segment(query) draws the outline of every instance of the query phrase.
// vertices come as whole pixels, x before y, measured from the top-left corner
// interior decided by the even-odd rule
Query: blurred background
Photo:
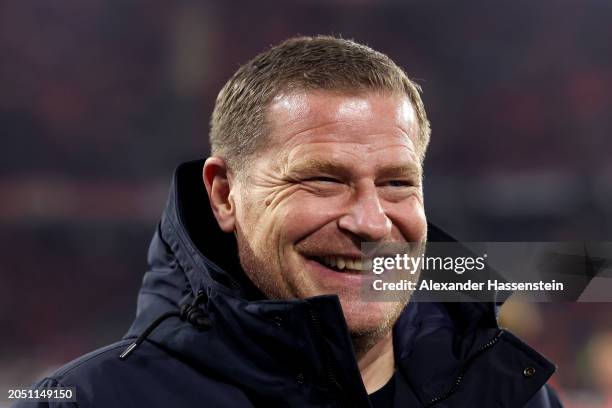
[[[134,316],[136,296],[144,270],[147,246],[163,209],[174,166],[183,161],[208,156],[207,125],[217,92],[238,66],[266,47],[296,34],[334,34],[357,40],[389,55],[421,85],[433,132],[426,167],[426,203],[429,219],[464,241],[612,241],[612,24],[612,3],[602,0],[511,1],[501,2],[327,0],[251,2],[75,0],[0,1],[0,254],[0,389],[24,387],[69,360],[122,337]],[[569,408],[612,407],[612,303],[531,304],[512,302],[504,306],[501,321],[559,365],[551,381]]]

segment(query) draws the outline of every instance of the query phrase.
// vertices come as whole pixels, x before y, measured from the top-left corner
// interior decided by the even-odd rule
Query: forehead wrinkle
[[[295,138],[314,131],[318,129],[323,129],[327,127],[333,126],[339,122],[336,120],[332,120],[322,124],[318,124],[311,126],[307,126],[296,131],[298,132],[291,131],[291,134],[287,135],[285,139],[279,142],[288,142]],[[336,133],[334,132],[324,134],[327,135],[333,135]],[[282,125],[278,127],[282,129]]]
[[[395,120],[391,123],[386,124],[388,128],[376,129],[377,123],[364,116],[358,117],[349,114],[348,118],[341,117],[337,112],[349,108],[371,108],[369,101],[361,101],[349,100],[348,103],[342,104],[332,112],[322,109],[311,102],[311,97],[319,95],[315,93],[279,95],[268,108],[269,132],[268,147],[280,146],[289,156],[293,156],[293,149],[312,143],[328,143],[332,142],[351,143],[357,145],[374,145],[367,148],[370,153],[389,146],[378,146],[368,137],[380,135],[379,141],[387,137],[399,137],[406,142],[396,144],[410,151],[410,155],[418,157],[419,144],[418,137],[418,125],[414,119],[414,114],[412,104],[405,100],[393,112],[389,111],[383,112],[385,116],[392,115]],[[287,108],[292,108],[287,116],[282,111],[287,112]],[[290,161],[291,157],[285,157],[286,161]],[[330,99],[337,99],[333,94]],[[374,114],[381,113],[377,110]],[[286,147],[292,152],[287,152]]]
[[[406,148],[412,152],[416,149],[416,141],[400,126],[393,127],[400,132],[394,133],[379,130],[373,133],[364,132],[357,134],[346,134],[340,129],[318,134],[309,135],[308,133],[339,123],[337,120],[326,124],[314,126],[300,130],[296,133],[292,133],[288,135],[275,135],[275,143],[284,144],[288,144],[293,141],[294,148],[311,144],[324,144],[335,143],[350,144],[364,146],[369,146],[368,151],[372,152],[391,147],[399,147]],[[403,141],[389,145],[389,144],[376,145],[370,138],[374,136],[379,137],[378,141],[383,141],[384,139],[399,136]],[[300,136],[315,139],[313,140],[306,140],[300,143],[294,140]],[[358,125],[352,128],[361,129]],[[325,138],[328,140],[319,140]]]
[[[344,131],[360,130],[364,129],[363,123],[367,124],[372,123],[371,119],[364,116],[358,118],[352,117],[342,117],[343,115],[330,114],[326,111],[318,112],[312,109],[307,109],[308,114],[301,117],[289,117],[284,121],[280,121],[279,115],[268,115],[268,119],[271,126],[272,135],[285,133],[285,138],[279,142],[289,141],[295,137],[321,129],[321,130],[330,127],[339,129],[332,132],[328,132],[328,134],[338,134]],[[401,124],[396,122],[393,126],[409,139],[412,139],[410,135],[414,129],[414,123],[411,122],[410,130],[405,128]],[[319,120],[321,115],[326,120],[321,123]],[[324,116],[332,116],[327,118]],[[301,125],[302,121],[305,124]],[[324,135],[326,133],[320,132]]]

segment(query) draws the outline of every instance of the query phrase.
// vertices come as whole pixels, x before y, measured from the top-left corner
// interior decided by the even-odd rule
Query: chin
[[[351,301],[340,299],[343,311],[349,330],[352,335],[384,335],[390,330],[397,319],[405,303],[399,302],[377,302]]]

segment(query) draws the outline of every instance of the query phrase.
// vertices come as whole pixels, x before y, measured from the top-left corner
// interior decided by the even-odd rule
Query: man
[[[206,160],[184,164],[177,169],[168,204],[150,247],[148,270],[139,296],[137,316],[125,339],[66,365],[37,386],[75,387],[78,406],[343,407],[560,407],[559,401],[545,385],[555,367],[511,334],[497,328],[494,305],[479,303],[444,304],[395,302],[367,302],[359,292],[364,280],[361,245],[364,241],[378,244],[427,241],[428,231],[421,188],[422,164],[429,139],[429,125],[417,87],[389,58],[365,46],[333,37],[293,38],[255,57],[236,72],[219,94],[211,122],[212,155]],[[440,230],[430,226],[429,240],[449,240]]]

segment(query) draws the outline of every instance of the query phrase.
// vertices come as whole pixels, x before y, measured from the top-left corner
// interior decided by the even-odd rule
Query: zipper
[[[497,344],[502,335],[504,331],[503,330],[499,330],[494,337],[481,347],[473,354],[468,359],[463,365],[461,369],[454,382],[448,390],[442,394],[431,399],[425,406],[425,408],[429,408],[433,407],[440,402],[448,398],[455,393],[461,384],[467,370],[474,360],[485,352],[490,349],[496,344]]]
[[[333,386],[336,392],[342,391],[342,387],[338,381],[334,371],[330,363],[327,350],[321,346],[322,350],[323,364],[326,377],[329,384]],[[323,335],[320,322],[317,314],[313,309],[309,309],[310,319],[314,330],[316,334],[320,337]]]

